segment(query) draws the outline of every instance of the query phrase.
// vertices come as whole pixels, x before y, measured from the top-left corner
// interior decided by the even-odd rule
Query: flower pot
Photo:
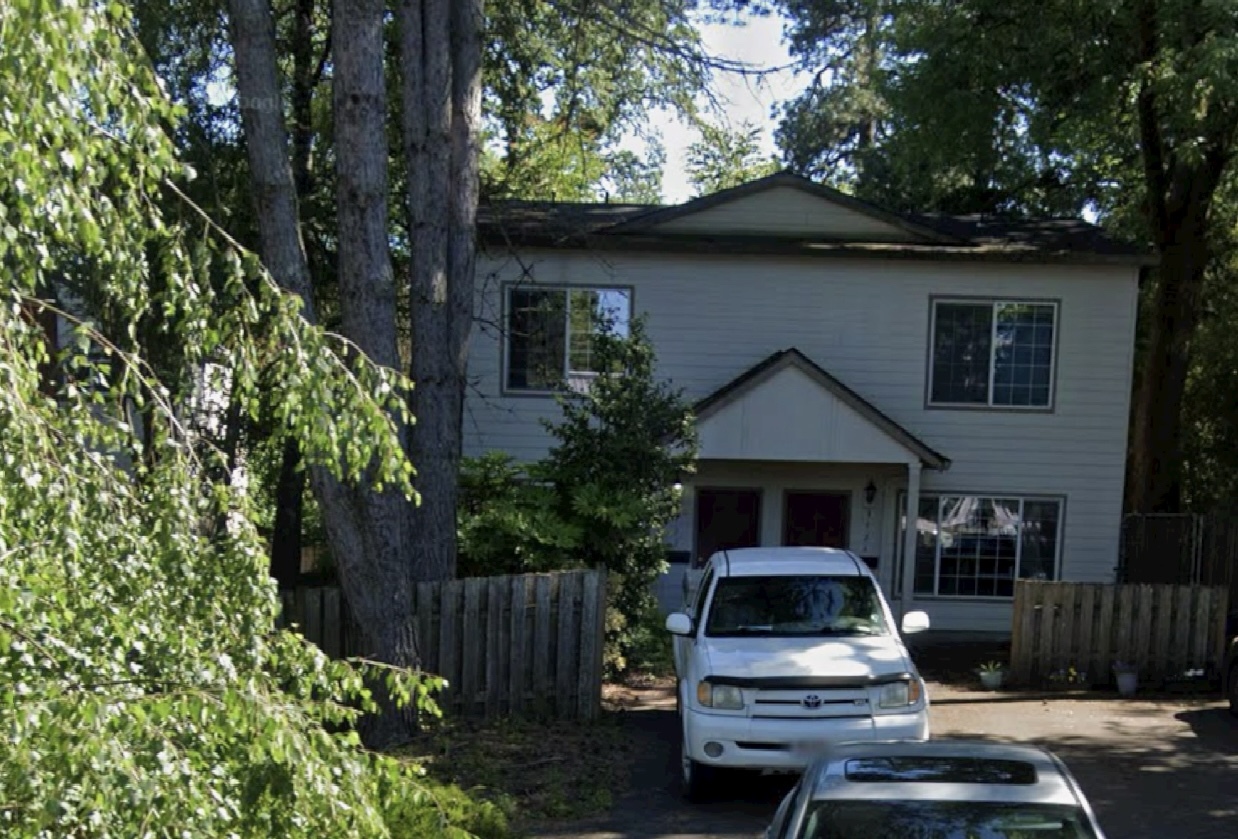
[[[1136,672],[1116,672],[1115,675],[1119,694],[1125,696],[1130,696],[1136,693],[1138,677]]]
[[[986,689],[993,690],[999,689],[1002,685],[1004,681],[1005,672],[1000,670],[992,671],[980,671],[979,674],[982,684]]]

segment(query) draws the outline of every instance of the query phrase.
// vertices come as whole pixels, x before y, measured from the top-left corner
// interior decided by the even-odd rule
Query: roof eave
[[[777,255],[822,258],[859,258],[1115,265],[1152,267],[1159,264],[1159,257],[1151,252],[1107,253],[1061,249],[1047,250],[1018,247],[937,245],[881,242],[815,241],[766,236],[636,235],[624,235],[551,231],[517,232],[479,229],[480,243],[514,247],[609,251],[640,251],[658,253],[683,253]]]

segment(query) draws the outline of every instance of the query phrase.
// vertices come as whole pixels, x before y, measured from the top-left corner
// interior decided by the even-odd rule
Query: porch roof
[[[793,347],[772,354],[695,404],[701,458],[830,462],[907,463],[914,457],[925,467],[944,471],[951,462]]]

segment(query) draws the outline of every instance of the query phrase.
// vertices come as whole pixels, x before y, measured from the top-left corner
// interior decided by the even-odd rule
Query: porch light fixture
[[[877,491],[877,488],[871,479],[870,479],[864,490],[865,504],[872,505],[875,499]]]

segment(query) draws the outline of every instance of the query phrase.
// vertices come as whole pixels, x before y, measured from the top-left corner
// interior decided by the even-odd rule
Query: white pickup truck
[[[714,772],[725,769],[801,772],[811,761],[816,747],[829,742],[929,738],[928,699],[925,686],[894,624],[890,608],[868,566],[852,553],[834,548],[738,548],[713,555],[694,585],[684,611],[669,614],[665,626],[673,635],[681,735],[682,776],[685,795],[696,798],[711,790]],[[928,629],[928,615],[911,611],[902,617],[902,634]]]

